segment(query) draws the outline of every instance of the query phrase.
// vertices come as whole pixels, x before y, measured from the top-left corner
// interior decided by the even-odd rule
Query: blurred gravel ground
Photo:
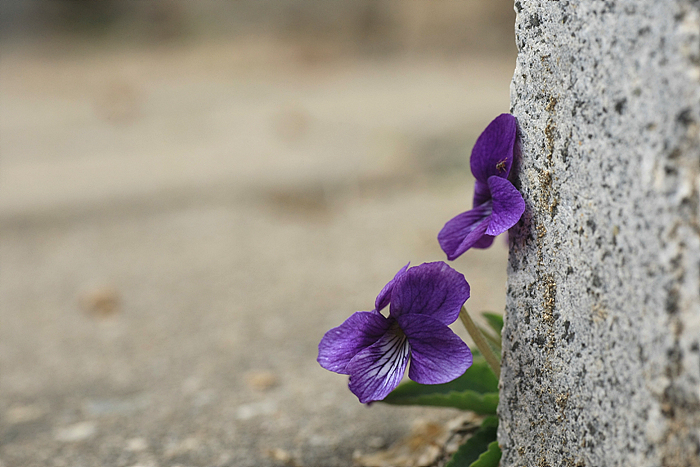
[[[326,330],[341,323],[353,311],[371,309],[375,295],[403,264],[444,259],[435,237],[445,221],[471,206],[467,156],[474,138],[496,114],[508,110],[508,90],[512,69],[510,58],[401,59],[304,64],[293,49],[275,49],[264,43],[244,45],[219,42],[150,49],[67,52],[50,49],[3,49],[0,71],[0,466],[344,466],[352,464],[353,451],[372,452],[404,436],[415,420],[443,422],[456,414],[449,410],[360,405],[346,387],[346,377],[324,371],[315,362],[318,341]],[[500,238],[490,250],[472,252],[454,263],[472,285],[472,310],[503,310],[507,248]]]

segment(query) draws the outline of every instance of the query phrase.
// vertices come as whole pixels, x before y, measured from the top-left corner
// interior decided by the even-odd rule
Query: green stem
[[[460,312],[460,318],[462,322],[478,348],[497,377],[500,378],[500,363],[492,351],[484,336],[472,320],[465,307],[463,306]]]
[[[479,328],[486,339],[486,340],[492,344],[494,349],[501,349],[501,341],[488,332],[486,331],[482,328]]]

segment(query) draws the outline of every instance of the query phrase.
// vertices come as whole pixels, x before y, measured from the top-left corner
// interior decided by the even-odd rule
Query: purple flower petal
[[[373,312],[357,312],[352,315],[341,325],[328,331],[324,336],[319,344],[319,352],[317,360],[321,367],[331,371],[343,374],[349,374],[346,368],[349,363],[357,354],[376,343],[389,329],[394,320],[386,318],[374,310]]]
[[[489,248],[492,244],[495,239],[495,236],[484,234],[483,236],[472,245],[472,248],[482,249]]]
[[[431,263],[425,263],[410,269],[397,280],[392,293],[390,311],[390,316],[397,318],[404,315],[415,314],[427,315],[446,325],[454,322],[457,318],[461,308],[470,295],[469,285],[463,275],[453,269],[443,262],[435,262]]]
[[[500,177],[493,176],[488,179],[489,187],[491,191],[493,199],[493,210],[486,234],[496,236],[506,231],[519,221],[525,209],[525,204],[521,194],[508,180]]]
[[[421,384],[439,384],[451,381],[462,375],[472,365],[472,354],[468,346],[447,326],[428,316],[422,315],[404,315],[399,318],[399,323],[406,335],[411,349],[411,362],[409,372],[409,378]]]
[[[517,128],[516,118],[509,114],[501,114],[493,120],[481,134],[477,140],[472,151],[470,163],[472,173],[477,180],[485,182],[492,176],[507,178],[512,164]]]
[[[492,207],[491,203],[487,202],[471,210],[458,215],[446,223],[438,235],[439,244],[449,260],[454,260],[470,248],[478,244],[488,228]]]
[[[492,199],[492,195],[487,182],[476,180],[474,188],[473,205],[474,207],[479,206]]]
[[[408,363],[410,349],[407,338],[397,326],[388,331],[376,342],[356,355],[345,368],[350,375],[349,388],[358,398],[363,403],[384,399],[401,381]]]
[[[386,284],[384,288],[380,292],[375,301],[375,310],[380,311],[384,308],[390,303],[391,293],[393,289],[395,283],[398,277],[404,273],[409,268],[410,262],[397,272],[394,278]]]

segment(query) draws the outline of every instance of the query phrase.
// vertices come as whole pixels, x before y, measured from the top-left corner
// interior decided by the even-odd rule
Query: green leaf
[[[479,414],[495,414],[498,403],[498,393],[494,393],[480,394],[473,391],[465,391],[463,392],[453,392],[446,394],[436,394],[420,395],[405,397],[401,397],[389,395],[382,402],[394,405],[412,405],[435,406],[456,408],[462,410],[467,410],[475,412]]]
[[[472,463],[470,467],[498,467],[502,454],[502,453],[497,441],[493,441],[495,442],[490,443],[487,451],[481,454],[476,462]]]
[[[503,316],[495,313],[489,312],[485,312],[481,314],[486,320],[489,326],[500,336],[501,336],[503,326],[504,326]]]
[[[488,417],[474,435],[467,440],[457,451],[445,467],[497,467],[500,457],[500,450],[496,441],[498,421],[497,417]],[[496,464],[490,463],[495,456],[492,452],[492,444],[498,450]]]
[[[498,403],[498,381],[483,357],[475,356],[473,364],[463,375],[451,382],[437,385],[425,385],[410,381],[403,383],[388,395],[382,402],[394,405],[417,405],[451,407],[463,410],[470,410],[480,414],[495,414]]]

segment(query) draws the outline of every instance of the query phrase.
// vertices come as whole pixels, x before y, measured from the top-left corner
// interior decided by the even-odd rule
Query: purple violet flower
[[[470,248],[489,248],[496,236],[506,231],[518,222],[526,208],[522,196],[507,178],[511,169],[516,142],[517,126],[515,117],[509,114],[501,114],[492,121],[478,138],[473,148],[470,161],[471,171],[476,180],[473,201],[473,209],[458,215],[446,223],[438,235],[440,245],[449,260],[454,260]]]
[[[384,399],[400,382],[410,361],[409,378],[421,384],[437,384],[449,382],[462,375],[472,365],[472,355],[470,349],[448,326],[458,318],[462,306],[470,296],[470,289],[465,277],[443,262],[433,262],[410,268],[405,265],[377,296],[374,311],[356,312],[341,325],[328,331],[319,344],[319,354],[317,360],[323,368],[337,373],[350,375],[349,388],[359,399],[362,404]],[[379,312],[390,304],[388,318]]]

